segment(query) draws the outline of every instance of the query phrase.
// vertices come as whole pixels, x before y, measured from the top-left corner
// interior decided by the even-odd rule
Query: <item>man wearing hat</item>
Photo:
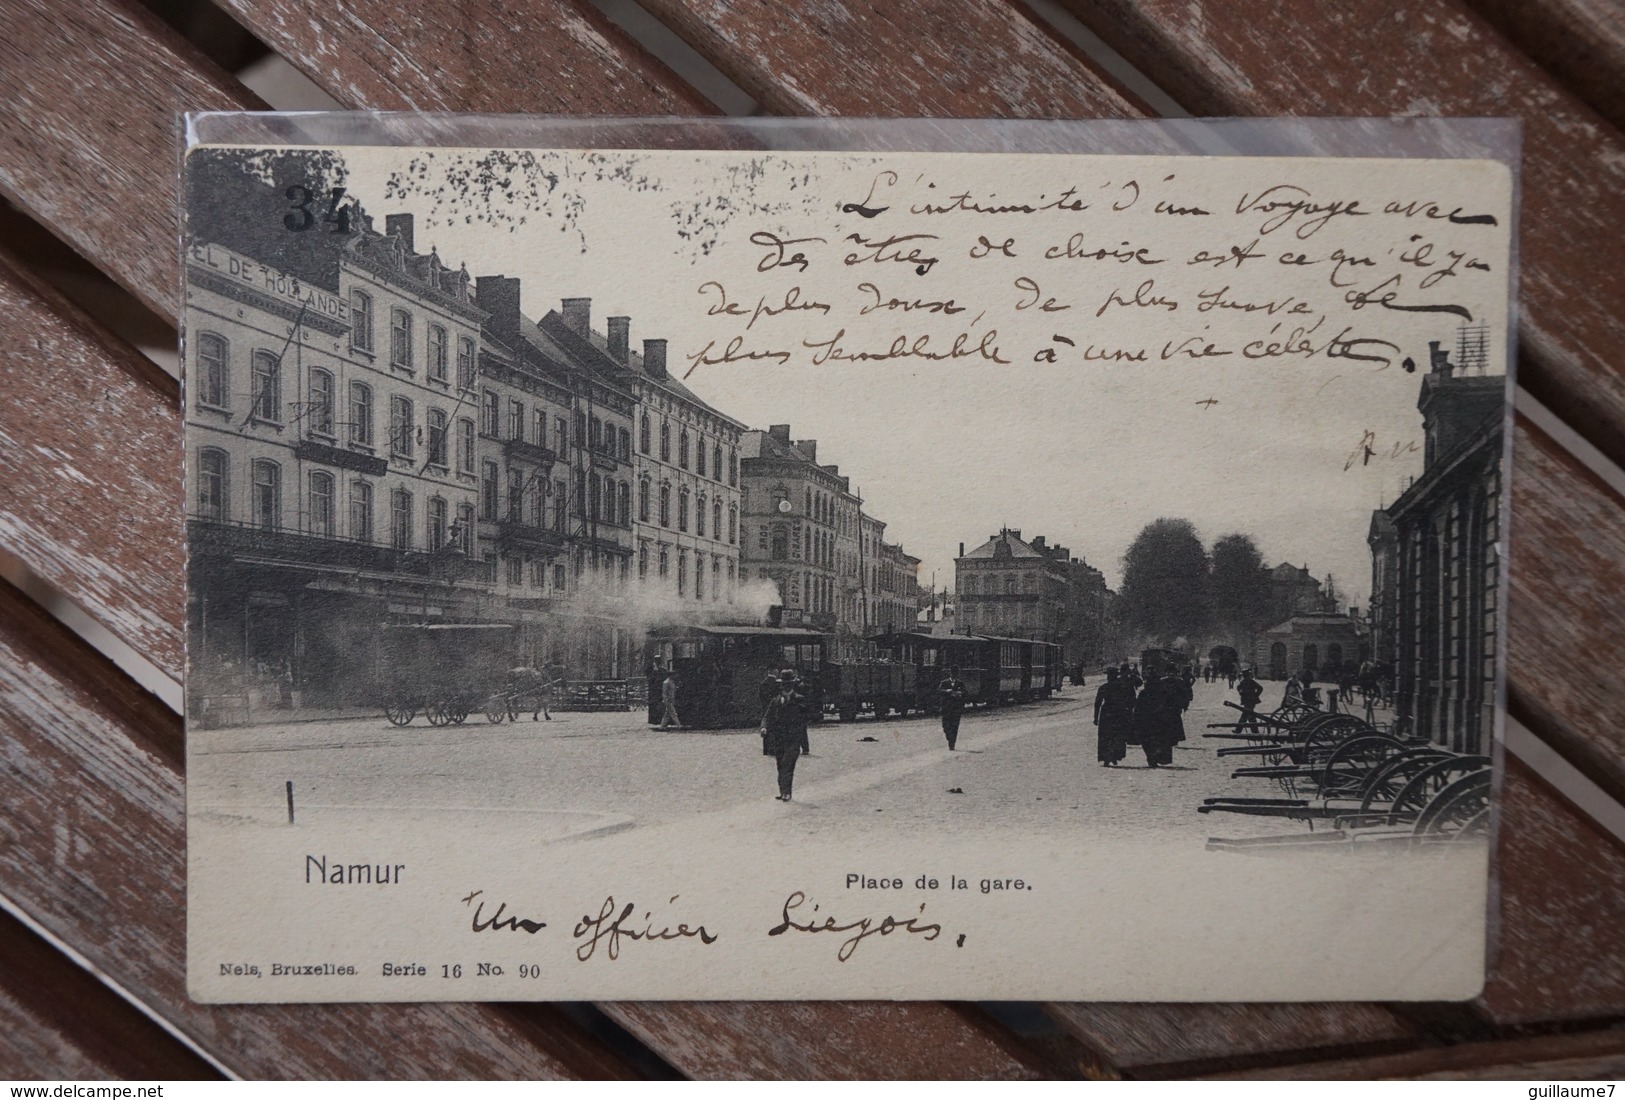
[[[1250,667],[1243,670],[1241,679],[1236,688],[1241,703],[1242,713],[1237,722],[1238,729],[1242,726],[1253,727],[1258,725],[1258,718],[1256,714],[1256,708],[1263,696],[1263,687],[1254,679],[1253,671]]]
[[[776,758],[779,794],[778,800],[791,802],[793,778],[796,763],[807,747],[808,739],[805,698],[800,692],[800,680],[793,669],[785,669],[779,675],[778,691],[768,703],[763,715],[761,731],[763,755]]]
[[[949,750],[955,750],[960,722],[968,692],[965,683],[957,677],[957,668],[949,670],[948,677],[939,683],[938,690],[941,696],[941,725]]]

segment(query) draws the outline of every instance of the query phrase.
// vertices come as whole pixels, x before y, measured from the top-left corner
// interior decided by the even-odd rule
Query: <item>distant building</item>
[[[1373,512],[1366,540],[1372,556],[1371,595],[1369,609],[1372,661],[1384,668],[1391,667],[1396,655],[1397,633],[1399,553],[1397,531],[1388,513],[1380,509]]]
[[[1348,614],[1325,612],[1305,612],[1294,616],[1265,630],[1256,636],[1253,662],[1261,678],[1283,680],[1293,674],[1308,671],[1321,680],[1336,680],[1340,672],[1352,666],[1357,668],[1368,652],[1368,638],[1364,623]]]
[[[1025,542],[1019,529],[1005,528],[968,553],[963,550],[956,560],[956,630],[961,633],[1024,637],[1053,642],[1063,647],[1063,660],[1067,665],[1100,663],[1106,656],[1110,598],[1102,573],[1071,555],[1065,546],[1049,544],[1044,535]]]
[[[862,629],[859,547],[861,503],[836,466],[817,463],[817,440],[792,441],[789,425],[773,425],[766,431],[746,431],[741,438],[742,564],[757,579],[776,583],[782,605],[813,626],[839,633],[846,639],[842,648],[850,648]]]
[[[766,431],[744,431],[740,444],[741,569],[752,578],[776,584],[783,607],[803,622],[834,634],[834,654],[842,658],[873,653],[872,636],[887,629],[909,629],[917,614],[917,559],[903,552],[902,546],[885,542],[886,522],[864,512],[862,500],[836,465],[819,463],[817,440],[792,440],[790,425],[773,425]]]
[[[875,572],[876,578],[871,604],[871,621],[874,632],[900,632],[914,629],[919,609],[918,571],[920,559],[905,552],[901,545],[882,542]]]
[[[1384,511],[1392,522],[1398,554],[1392,587],[1397,713],[1415,734],[1460,752],[1487,752],[1493,733],[1500,611],[1500,541],[1504,536],[1501,513],[1503,428],[1507,395],[1504,375],[1461,375],[1437,341],[1430,343],[1430,371],[1423,377],[1418,403],[1425,435],[1423,474]]]
[[[1268,571],[1270,621],[1281,622],[1297,614],[1304,613],[1314,614],[1335,612],[1336,608],[1330,604],[1319,581],[1309,571],[1307,565],[1299,567],[1283,562]]]

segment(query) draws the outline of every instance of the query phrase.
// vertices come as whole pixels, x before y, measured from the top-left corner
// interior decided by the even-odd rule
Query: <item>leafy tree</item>
[[[344,186],[346,173],[341,157],[335,152],[316,148],[268,149],[205,147],[192,151],[186,159],[185,182],[188,197],[185,230],[188,245],[218,244],[287,274],[336,289],[339,254],[345,242],[360,229],[365,216],[352,196],[333,193]],[[305,211],[309,213],[309,227],[294,229],[306,222]]]
[[[1201,540],[1190,521],[1174,518],[1160,518],[1144,527],[1124,555],[1123,583],[1117,606],[1127,638],[1141,637],[1157,645],[1171,645],[1205,635],[1208,623],[1207,589],[1209,562]]]
[[[1234,532],[1220,538],[1213,544],[1209,590],[1213,626],[1217,629],[1244,640],[1269,625],[1272,617],[1270,585],[1261,554],[1250,536]]]

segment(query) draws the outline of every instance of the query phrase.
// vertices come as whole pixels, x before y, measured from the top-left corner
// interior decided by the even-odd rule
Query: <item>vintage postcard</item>
[[[194,143],[185,157],[184,314],[190,989],[200,1001],[821,998],[1323,1001],[1469,998],[1485,977],[1502,647],[1513,173],[1497,159],[559,147]]]

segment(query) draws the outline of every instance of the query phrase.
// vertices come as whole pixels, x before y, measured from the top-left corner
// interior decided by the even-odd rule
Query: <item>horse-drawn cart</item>
[[[391,624],[384,627],[384,642],[380,649],[380,682],[383,686],[383,707],[386,718],[394,725],[405,726],[421,713],[432,726],[461,725],[471,713],[485,709],[488,699],[506,688],[507,671],[513,664],[514,627],[510,624],[488,623]]]

